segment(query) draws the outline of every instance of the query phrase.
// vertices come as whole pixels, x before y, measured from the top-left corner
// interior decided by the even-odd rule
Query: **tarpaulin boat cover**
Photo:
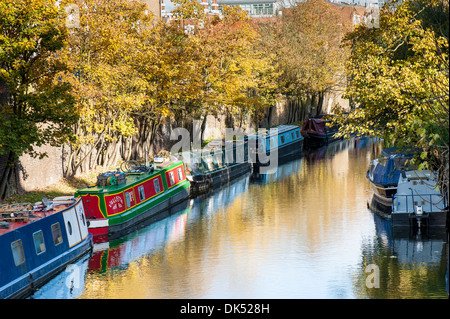
[[[302,125],[301,132],[303,136],[308,133],[312,133],[320,135],[326,135],[326,131],[325,122],[319,119],[311,118],[309,118],[304,121]]]
[[[397,186],[401,171],[409,167],[408,162],[414,155],[420,154],[421,149],[417,148],[405,148],[391,147],[383,150],[380,157],[374,167],[371,166],[372,178],[369,177],[370,170],[368,173],[368,178],[374,183],[378,185],[387,186]]]

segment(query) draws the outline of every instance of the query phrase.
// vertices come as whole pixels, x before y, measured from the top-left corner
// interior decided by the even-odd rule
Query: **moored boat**
[[[0,298],[22,298],[29,295],[63,270],[68,265],[84,255],[93,248],[92,235],[88,233],[87,222],[84,213],[84,209],[80,198],[66,197],[59,200],[58,198],[41,205],[42,209],[37,205],[26,204],[10,205],[0,205]]]
[[[301,134],[299,126],[293,125],[279,125],[263,132],[259,131],[258,134],[253,134],[248,136],[249,146],[250,151],[249,154],[250,159],[256,169],[262,166],[273,166],[274,162],[276,164],[273,168],[275,169],[278,164],[302,154],[304,138]]]
[[[410,166],[410,161],[420,150],[416,148],[406,148],[390,147],[382,150],[380,157],[372,161],[371,162],[366,176],[372,186],[374,193],[374,197],[376,208],[384,213],[389,214],[392,212],[392,197],[397,191],[397,185],[402,171],[408,169]]]
[[[436,183],[436,172],[415,170],[403,171],[399,179],[396,193],[393,197],[392,213],[391,216],[393,226],[431,227],[445,227],[448,208],[445,196],[442,195]]]
[[[191,185],[191,197],[210,192],[250,172],[252,168],[251,164],[248,160],[248,142],[245,140],[230,141],[218,140],[212,140],[203,150],[196,152],[188,152],[182,155],[188,157],[183,159],[187,167],[187,177],[190,181]]]
[[[325,124],[331,122],[320,117],[315,118],[309,118],[305,119],[302,125],[301,130],[301,134],[305,139],[304,143],[306,148],[316,148],[321,146],[326,145],[338,139],[339,138],[334,137],[339,130],[337,126],[330,127]]]
[[[121,167],[124,172],[112,172],[99,179],[95,186],[89,186],[78,190],[75,195],[82,198],[89,226],[89,230],[94,236],[94,242],[100,242],[121,236],[137,224],[145,219],[150,218],[180,203],[189,197],[189,182],[186,178],[184,163],[178,160],[172,160],[164,161],[162,158],[160,163],[154,163],[155,166],[140,165],[136,161],[126,162]],[[119,177],[123,173],[124,177]]]

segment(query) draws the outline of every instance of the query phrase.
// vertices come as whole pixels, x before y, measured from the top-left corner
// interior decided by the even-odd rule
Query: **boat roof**
[[[261,127],[258,131],[258,134],[249,134],[249,136],[256,137],[259,135],[264,134],[268,135],[265,137],[271,137],[278,134],[278,135],[292,130],[299,129],[300,129],[300,127],[296,125],[278,125],[280,126],[273,127],[269,129],[261,129]]]
[[[404,175],[408,180],[412,180],[429,179],[434,179],[437,175],[431,171],[429,170],[409,170],[411,171],[406,171],[405,170]]]
[[[147,178],[159,175],[161,172],[173,166],[178,165],[184,163],[179,160],[175,160],[167,162],[160,164],[154,165],[154,170],[148,173],[146,172],[137,173],[129,174],[125,174],[127,175],[125,183],[118,185],[108,185],[104,186],[96,185],[90,185],[83,188],[77,190],[76,194],[83,193],[81,194],[92,193],[106,193],[119,191],[122,189],[131,187],[134,184],[141,182],[145,178]]]
[[[57,213],[73,205],[76,201],[73,196],[62,196],[47,201],[47,204],[52,204],[51,209],[45,211],[44,201],[35,203],[36,204],[28,203],[6,204],[0,204],[0,226],[6,226],[4,227],[0,227],[0,236],[11,231],[13,231],[21,227],[43,218]]]

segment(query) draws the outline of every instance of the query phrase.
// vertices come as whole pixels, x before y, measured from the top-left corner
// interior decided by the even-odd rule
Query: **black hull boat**
[[[320,118],[311,118],[305,119],[302,125],[301,133],[305,140],[304,144],[306,149],[312,149],[320,147],[328,144],[341,138],[334,137],[337,132],[338,132],[339,128],[335,126],[331,127],[327,126],[326,123],[331,122]]]
[[[398,182],[397,193],[393,196],[392,215],[392,225],[395,227],[412,227],[416,228],[441,227],[445,227],[448,211],[448,204],[446,201],[446,197],[442,195],[436,182],[437,172],[413,170],[409,171],[403,171]]]
[[[271,167],[274,168],[280,164],[299,157],[303,151],[303,147],[304,139],[300,131],[300,127],[295,125],[280,125],[263,132],[258,131],[258,135],[254,134],[248,136],[249,149],[250,159],[253,164],[253,171],[256,173],[261,173],[260,168],[273,166]],[[272,156],[277,155],[276,159]]]
[[[190,196],[194,197],[211,192],[221,187],[246,174],[251,172],[252,166],[248,159],[248,144],[246,140],[229,141],[217,140],[213,140],[202,150],[195,152],[188,152],[182,154],[187,166],[187,177],[190,182]]]

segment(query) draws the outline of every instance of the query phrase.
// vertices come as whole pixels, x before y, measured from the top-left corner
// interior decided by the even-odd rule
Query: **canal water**
[[[367,138],[353,138],[348,140],[337,142],[279,166],[275,174],[256,177],[245,176],[232,184],[205,197],[190,200],[186,208],[164,219],[146,226],[120,239],[95,246],[94,253],[75,263],[34,294],[32,298],[257,298],[334,298],[447,298],[448,262],[446,233],[429,232],[415,233],[394,231],[389,220],[379,217],[367,208],[367,202],[371,200],[372,192],[365,176],[370,160],[379,156],[381,143]]]

